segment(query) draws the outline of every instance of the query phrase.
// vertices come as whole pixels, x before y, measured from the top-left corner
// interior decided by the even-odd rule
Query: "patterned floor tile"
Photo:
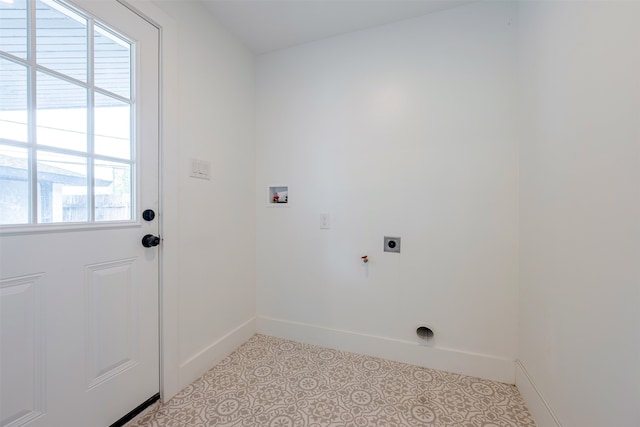
[[[536,427],[534,422],[515,386],[390,361],[261,335],[254,335],[247,342],[168,402],[140,416],[126,427],[327,427],[399,427],[410,426],[435,427]]]
[[[188,427],[188,425],[182,423],[168,416],[162,411],[161,404],[158,403],[149,408],[139,415],[133,420],[125,425],[125,427]]]

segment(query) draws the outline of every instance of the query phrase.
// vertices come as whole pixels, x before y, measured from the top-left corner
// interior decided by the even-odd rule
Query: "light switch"
[[[196,178],[210,180],[211,166],[210,162],[204,160],[198,159],[191,159],[191,167],[190,176]]]
[[[327,213],[321,213],[320,216],[320,229],[330,229],[330,215]]]

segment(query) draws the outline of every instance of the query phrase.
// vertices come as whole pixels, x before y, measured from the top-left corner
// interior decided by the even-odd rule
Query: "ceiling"
[[[474,0],[284,0],[201,0],[212,12],[220,23],[239,39],[252,51],[257,54],[265,53],[295,45],[406,19],[456,7]]]

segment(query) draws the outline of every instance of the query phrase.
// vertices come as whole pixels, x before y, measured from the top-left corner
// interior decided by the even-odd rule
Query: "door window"
[[[134,220],[136,156],[134,132],[135,107],[132,74],[134,43],[101,22],[65,3],[52,0],[0,0],[0,225],[19,225],[56,223],[79,224]]]

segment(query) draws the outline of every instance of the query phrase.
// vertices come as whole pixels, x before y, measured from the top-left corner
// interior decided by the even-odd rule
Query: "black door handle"
[[[154,247],[159,245],[160,241],[160,237],[149,234],[146,234],[142,239],[142,245],[145,247]]]

